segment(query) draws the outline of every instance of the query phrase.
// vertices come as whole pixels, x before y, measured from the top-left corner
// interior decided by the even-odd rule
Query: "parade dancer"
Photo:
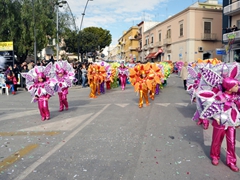
[[[55,81],[51,78],[50,77],[52,67],[52,63],[49,63],[46,67],[42,66],[36,66],[28,72],[26,73],[21,73],[21,74],[25,79],[26,77],[26,86],[28,90],[33,97],[32,103],[33,102],[38,102],[38,106],[40,113],[42,121],[49,120],[50,118],[50,114],[48,106],[48,101],[50,97],[54,95],[54,91]]]
[[[120,80],[121,84],[121,89],[124,90],[125,90],[126,82],[128,74],[128,69],[129,68],[125,67],[124,62],[121,62],[120,67],[118,67],[118,76]]]
[[[75,83],[77,80],[76,81],[74,70],[72,66],[66,61],[58,61],[54,64],[55,70],[54,68],[56,75],[56,81],[57,81],[55,89],[58,93],[59,99],[60,109],[59,107],[59,112],[63,111],[65,106],[65,110],[68,110],[69,106],[68,105],[67,97],[68,93],[68,88],[72,86],[74,81]]]
[[[138,64],[140,65],[136,65],[134,68],[130,68],[129,71],[130,72],[129,76],[131,84],[134,86],[135,92],[138,92],[139,94],[139,108],[142,108],[143,106],[143,101],[145,100],[147,106],[149,105],[148,96],[148,90],[151,89],[152,89],[152,85],[154,80],[154,74],[150,72],[150,64],[142,65],[144,64]],[[160,77],[158,77],[156,76],[156,79]],[[158,82],[159,80],[159,79],[157,80]]]
[[[240,104],[239,93],[240,95],[239,84],[239,80],[235,79],[235,78],[239,77],[239,65],[235,64],[231,69],[228,74],[228,76],[224,75],[223,79],[219,74],[213,72],[209,69],[203,69],[202,76],[203,74],[206,81],[214,86],[221,84],[223,86],[219,90],[217,94],[213,91],[208,90],[199,91],[197,94],[199,97],[205,100],[205,104],[207,104],[199,117],[206,119],[212,118],[213,120],[212,124],[213,126],[212,140],[211,147],[210,156],[212,160],[212,164],[216,166],[219,164],[221,146],[224,136],[226,135],[227,148],[226,159],[226,164],[232,171],[237,172],[240,170],[237,166],[237,160],[235,152],[236,136],[236,129],[234,128],[239,128],[240,124],[239,114]]]
[[[88,71],[88,77],[87,75],[89,84],[91,90],[89,96],[91,98],[97,98],[96,94],[97,90],[97,87],[101,87],[99,85],[99,83],[101,83],[105,80],[106,76],[106,72],[104,66],[101,66],[97,64],[93,64],[89,66]]]

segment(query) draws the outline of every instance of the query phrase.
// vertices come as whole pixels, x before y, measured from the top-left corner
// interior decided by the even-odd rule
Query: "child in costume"
[[[129,69],[130,74],[129,75],[131,84],[134,86],[135,92],[139,92],[139,108],[142,108],[143,106],[143,100],[144,98],[147,106],[149,105],[148,96],[148,90],[151,89],[152,89],[153,78],[152,75],[149,75],[150,71],[150,64],[142,65],[144,64],[140,64],[134,67]]]
[[[236,79],[239,74],[239,65],[235,64],[235,65],[230,66],[230,70],[227,77],[222,76],[214,72],[209,69],[203,69],[202,75],[205,80],[214,87],[221,84],[222,86],[222,90],[220,86],[217,95],[214,91],[206,90],[200,91],[196,94],[201,98],[207,100],[204,104],[207,104],[200,116],[200,118],[209,119],[209,118],[214,119],[212,123],[213,127],[212,141],[210,155],[212,159],[212,164],[216,166],[219,163],[221,146],[224,136],[226,135],[227,146],[226,165],[233,171],[238,173],[239,169],[236,162],[237,160],[235,152],[236,136],[236,130],[240,125],[240,116],[239,112],[240,108],[240,100],[239,96],[240,92],[238,84],[240,82]]]
[[[128,74],[128,68],[126,67],[125,66],[123,62],[122,61],[119,68],[118,66],[118,76],[120,80],[121,84],[121,89],[124,90],[125,90],[126,82]]]
[[[77,80],[76,81],[74,70],[72,66],[66,61],[59,61],[54,64],[56,76],[56,85],[55,89],[58,93],[60,106],[59,111],[60,112],[64,110],[64,106],[66,111],[69,107],[68,105],[67,96],[68,92],[68,88],[72,86],[74,81],[75,83]]]
[[[149,95],[152,100],[154,100],[155,96],[155,94],[159,94],[159,88],[161,83],[161,79],[164,79],[164,76],[161,70],[160,66],[155,63],[151,63],[153,64],[150,64],[150,72],[148,76],[152,78],[153,78],[152,83],[152,89],[150,89]]]
[[[239,169],[236,164],[237,159],[236,156],[235,152],[236,130],[234,126],[230,126],[226,127],[225,126],[220,124],[217,120],[212,121],[213,130],[212,141],[210,155],[212,159],[212,164],[214,165],[218,165],[218,162],[220,158],[220,151],[222,142],[225,135],[226,135],[227,145],[227,149],[226,162],[229,167],[232,171],[238,172],[240,170]],[[238,81],[232,78],[224,78],[223,83],[223,87],[226,91],[222,94],[222,97],[216,97],[219,98],[223,98],[220,100],[222,100],[226,101],[223,110],[227,111],[231,108],[230,105],[233,101],[237,106],[239,112],[240,106],[240,100],[239,102],[237,93],[239,88],[238,85]]]
[[[100,91],[100,87],[99,83],[101,83],[105,80],[106,76],[106,72],[104,66],[101,66],[97,64],[93,64],[89,66],[88,71],[88,79],[89,85],[91,90],[89,96],[91,98],[97,98],[96,94],[97,90],[97,88],[98,86]]]
[[[51,119],[50,118],[50,114],[48,106],[48,101],[50,97],[54,95],[54,91],[55,81],[51,78],[50,77],[51,75],[52,63],[49,63],[46,67],[42,66],[36,66],[28,72],[26,73],[21,73],[21,74],[25,79],[26,77],[26,86],[33,98],[32,102],[38,102],[38,106],[40,113],[42,121]]]

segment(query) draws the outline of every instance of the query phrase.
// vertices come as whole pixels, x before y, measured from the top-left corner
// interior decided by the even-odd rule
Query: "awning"
[[[153,57],[156,53],[157,52],[152,52],[154,53],[149,53],[145,58],[145,59],[149,59]]]
[[[160,48],[154,55],[152,58],[156,58],[159,54],[163,52],[162,48],[161,50]]]
[[[157,58],[158,55],[164,51],[161,49],[160,48],[157,52],[149,53],[145,58],[145,59],[156,58]]]

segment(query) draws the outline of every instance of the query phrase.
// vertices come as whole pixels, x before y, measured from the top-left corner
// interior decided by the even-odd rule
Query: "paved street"
[[[174,74],[168,80],[168,84],[155,99],[148,107],[138,108],[138,96],[134,91],[132,86],[128,84],[125,91],[120,90],[120,87],[112,90],[108,90],[105,95],[101,95],[96,99],[89,99],[89,88],[81,88],[77,86],[71,88],[68,95],[69,111],[58,112],[59,105],[57,95],[49,100],[51,120],[42,122],[36,103],[31,103],[30,93],[20,90],[17,95],[0,95],[0,180],[101,180],[201,180],[221,180],[226,179],[235,180],[240,178],[240,173],[232,172],[225,164],[225,141],[222,147],[222,158],[218,166],[213,166],[209,157],[212,127],[205,131],[191,119],[195,110],[195,105],[190,103],[190,97],[183,88],[182,80]],[[240,168],[240,129],[237,129],[237,146],[236,151],[238,158],[238,164]]]

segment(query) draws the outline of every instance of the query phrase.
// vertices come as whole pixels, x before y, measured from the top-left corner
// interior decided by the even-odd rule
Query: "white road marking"
[[[129,105],[130,104],[114,104],[116,105],[124,108],[125,107]]]
[[[177,105],[183,106],[187,107],[189,103],[174,103]]]
[[[80,126],[69,135],[66,138],[53,148],[46,154],[36,161],[22,172],[19,176],[18,176],[13,180],[23,180],[31,173],[41,164],[47,160],[51,155],[57,151],[64,145],[69,141],[78,133],[90,123],[104,111],[110,104],[107,105],[103,107],[105,108],[102,109],[90,118],[90,119]]]
[[[10,119],[21,119],[21,117],[32,115],[37,115],[39,114],[39,110],[37,109],[34,110],[26,111],[11,113],[13,112],[9,112],[9,113],[5,115],[1,115],[0,117],[0,121],[2,121]]]
[[[32,127],[19,130],[20,131],[62,131],[71,130],[78,126],[81,123],[86,119],[92,115],[94,113],[90,113],[90,114],[83,115],[72,118],[64,119],[66,120],[59,121],[48,123],[47,122],[41,125]]]
[[[18,108],[18,110],[23,110],[20,112],[12,112],[10,111],[14,111],[17,109],[5,108],[6,109],[1,108],[0,113],[0,121],[2,121],[12,119],[17,119],[21,120],[21,117],[29,116],[34,115],[38,115],[39,117],[39,111],[37,107],[31,110],[29,110],[30,109],[32,108],[27,108],[29,109],[27,111],[26,108]],[[90,105],[74,106],[70,106],[69,111],[70,112],[73,107],[77,108],[84,107],[93,107],[97,106],[95,107],[104,106],[108,104],[93,104],[95,105]],[[57,109],[49,108],[50,112],[57,111],[59,110]],[[8,112],[5,112],[6,111]]]
[[[209,127],[207,130],[203,130],[203,134],[204,144],[206,146],[211,146],[212,136],[213,127],[210,124]],[[221,148],[221,152],[223,149],[226,154],[227,145],[226,144],[226,138],[224,137]],[[239,168],[240,166],[240,156],[239,158],[238,154],[236,154],[237,160],[237,164]],[[240,143],[237,139],[236,142],[236,148],[240,148]]]
[[[169,103],[156,103],[154,104],[166,107],[171,104]]]

